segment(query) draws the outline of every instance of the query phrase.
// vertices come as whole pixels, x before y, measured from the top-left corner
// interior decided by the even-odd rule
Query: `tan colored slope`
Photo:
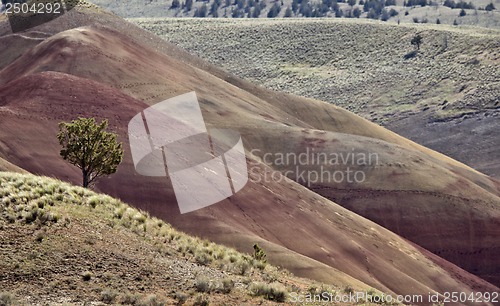
[[[283,254],[274,259],[288,258],[287,266],[299,273],[319,277],[327,277],[326,273],[318,273],[324,266],[316,264],[316,269],[302,269],[304,258],[285,251],[280,244],[326,263],[372,286],[395,292],[423,292],[429,288],[441,291],[459,287],[464,290],[493,288],[463,271],[456,269],[466,279],[465,284],[458,281],[453,268],[448,263],[440,262],[444,270],[425,257],[437,258],[411,246],[407,242],[374,224],[349,212],[290,181],[265,184],[249,184],[244,191],[220,204],[194,214],[179,216],[168,181],[137,176],[128,157],[118,174],[100,184],[100,189],[125,199],[166,219],[179,227],[215,240],[238,244],[240,249],[251,248],[251,241],[262,238],[269,241],[268,250]],[[10,143],[12,152],[24,152],[18,157],[27,168],[75,181],[79,180],[78,172],[58,159],[58,145],[52,135],[56,134],[58,120],[68,120],[83,114],[100,118],[108,118],[126,142],[125,129],[127,121],[146,105],[108,86],[68,75],[55,73],[41,73],[28,76],[11,82],[2,88],[2,94],[8,98],[4,106],[17,115],[2,121],[3,139]],[[241,131],[264,133],[263,127],[275,128],[284,124],[270,117],[282,118],[284,112],[237,88],[215,78],[207,79],[207,73],[188,67],[177,68],[168,64],[173,60],[163,58],[166,64],[146,62],[160,55],[148,53],[142,47],[142,60],[122,56],[139,50],[125,39],[106,44],[110,36],[88,29],[81,29],[61,34],[46,42],[31,53],[32,58],[44,62],[46,69],[51,66],[82,76],[91,77],[104,82],[113,80],[112,69],[117,69],[126,81],[133,73],[123,68],[134,67],[138,78],[135,85],[139,85],[151,78],[141,64],[151,69],[149,75],[159,72],[171,72],[157,77],[166,84],[156,86],[157,94],[167,95],[166,89],[172,88],[172,95],[178,90],[190,89],[187,84],[198,87],[208,121],[212,122],[226,114],[228,124],[235,125],[236,120],[241,121]],[[8,71],[14,75],[24,75],[42,68],[34,61],[17,61],[0,74],[6,80]],[[20,137],[14,137],[7,131],[15,131],[27,121],[44,123],[24,126]],[[121,59],[102,57],[112,45]],[[221,91],[217,100],[204,86]],[[345,276],[337,277],[334,272],[332,281],[347,281]],[[309,126],[299,120],[289,119],[297,126]],[[151,90],[142,89],[145,98],[151,98]],[[297,228],[298,232],[289,233],[292,226]],[[39,161],[49,161],[54,164],[49,166]],[[390,259],[398,259],[397,263],[386,262]],[[67,64],[67,58],[73,59],[72,65]],[[47,46],[53,46],[52,54]],[[394,240],[389,244],[387,236]],[[313,248],[309,243],[316,240]],[[122,67],[115,62],[123,62]],[[420,260],[414,261],[416,255]]]

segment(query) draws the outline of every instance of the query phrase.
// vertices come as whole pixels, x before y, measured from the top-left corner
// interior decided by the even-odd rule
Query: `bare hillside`
[[[500,144],[495,131],[499,129],[500,69],[500,31],[469,27],[458,28],[439,25],[389,25],[380,23],[331,20],[240,20],[131,19],[137,24],[233,73],[269,88],[323,100],[345,108],[382,125],[415,141],[453,157],[483,172],[496,176],[500,175],[500,154],[497,148]],[[405,59],[415,48],[409,42],[418,32],[423,38],[422,46],[416,57]]]

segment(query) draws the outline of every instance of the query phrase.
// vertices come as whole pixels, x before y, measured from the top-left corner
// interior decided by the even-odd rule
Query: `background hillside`
[[[182,0],[136,0],[128,1],[106,0],[93,0],[92,2],[123,17],[211,17],[234,18],[264,18],[287,17],[309,17],[362,18],[378,19],[392,23],[402,22],[407,23],[436,23],[439,19],[440,24],[474,25],[495,28],[500,28],[500,14],[497,9],[500,5],[498,0],[453,1],[449,0],[417,0],[336,0],[278,0],[212,0],[204,1]]]
[[[483,172],[495,176],[500,176],[500,140],[496,132],[500,127],[499,113],[500,85],[500,31],[480,28],[459,28],[441,25],[389,25],[381,23],[346,20],[261,20],[131,19],[137,24],[235,74],[272,89],[323,100],[345,108],[372,121],[376,122],[410,139],[457,159]],[[423,38],[421,49],[416,57],[408,59],[403,58],[415,48],[409,42],[418,32]]]

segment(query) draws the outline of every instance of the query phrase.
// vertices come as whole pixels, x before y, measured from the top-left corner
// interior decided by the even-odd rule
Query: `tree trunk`
[[[87,171],[83,170],[82,169],[83,181],[83,187],[86,188],[88,187],[89,183],[89,179]]]

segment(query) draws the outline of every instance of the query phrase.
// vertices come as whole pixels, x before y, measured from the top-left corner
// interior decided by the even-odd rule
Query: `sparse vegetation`
[[[218,20],[180,19],[134,20],[137,24],[239,76],[274,90],[290,92],[299,95],[334,103],[381,125],[387,125],[397,119],[419,111],[418,101],[430,101],[428,115],[444,117],[451,117],[457,114],[441,111],[440,100],[447,99],[455,108],[494,109],[498,90],[497,81],[500,77],[498,67],[493,58],[487,57],[476,66],[469,64],[476,55],[473,50],[484,50],[485,54],[495,54],[497,47],[491,42],[498,40],[498,31],[450,27],[452,16],[439,17],[443,30],[436,30],[434,24],[403,26],[347,22],[331,19],[316,21],[302,19],[272,20]],[[417,32],[423,37],[419,53],[412,52],[417,47],[409,43]],[[422,91],[408,84],[416,80],[422,84],[432,84],[430,91]],[[469,83],[477,90],[468,90],[467,94],[459,93],[457,85]],[[318,37],[313,48],[306,48],[312,32]],[[348,51],[342,56],[330,52],[333,46]],[[361,36],[352,44],[346,43],[350,39]],[[253,58],[252,65],[245,60],[246,56]],[[215,29],[209,33],[204,33],[207,27]],[[458,10],[454,10],[453,17],[457,19]],[[412,60],[411,68],[406,64]],[[261,56],[264,49],[267,56]],[[446,48],[442,40],[447,40]],[[465,59],[457,62],[457,57]],[[258,33],[252,30],[259,27]],[[224,53],[224,60],[219,56]],[[333,30],[337,35],[331,36]]]
[[[129,288],[139,288],[156,283],[155,277],[164,279],[169,265],[181,270],[191,266],[190,275],[197,278],[187,281],[185,286],[175,288],[184,290],[171,295],[171,299],[180,306],[188,301],[206,306],[210,295],[217,293],[234,297],[260,296],[272,301],[284,301],[288,289],[278,282],[291,278],[287,272],[266,264],[250,255],[179,232],[164,222],[108,196],[97,194],[87,189],[74,186],[52,179],[28,175],[0,172],[0,194],[4,195],[0,201],[0,226],[9,233],[15,234],[23,227],[31,227],[38,230],[28,236],[32,244],[27,255],[18,254],[27,258],[12,266],[23,269],[32,264],[38,268],[34,271],[54,271],[60,262],[57,258],[68,256],[75,257],[63,271],[75,271],[75,278],[49,273],[52,281],[50,293],[66,287],[72,288],[68,295],[78,294],[78,299],[95,291],[95,299],[107,304],[138,305],[164,305],[167,300],[164,296],[145,291],[134,292]],[[120,258],[132,250],[122,251],[127,246],[137,245],[136,253],[147,249],[149,259],[142,259],[127,269],[125,274],[113,268],[113,263],[128,263],[133,257],[122,262]],[[105,274],[86,266],[86,261],[111,250],[120,256],[109,256],[110,263],[101,257],[99,264],[108,267]],[[1,293],[0,302],[8,306],[14,299],[12,294]],[[48,223],[39,216],[58,215],[58,222]],[[131,276],[123,286],[117,280],[127,277]],[[43,298],[43,291],[35,291],[37,298]],[[155,257],[161,258],[160,262],[177,262],[168,264],[157,263]],[[29,292],[45,288],[30,287]],[[79,292],[79,286],[91,289]],[[27,215],[37,215],[29,218],[30,222],[25,221]],[[112,249],[114,243],[118,243],[119,249]],[[54,257],[55,262],[48,260],[46,256]],[[42,199],[44,204],[41,209],[38,203]],[[60,201],[54,199],[59,195],[63,195]],[[188,276],[183,271],[176,275]],[[111,245],[108,239],[117,239]],[[37,286],[28,282],[24,286]],[[66,232],[72,239],[67,241]],[[198,263],[200,257],[204,258],[202,263]],[[136,273],[131,267],[139,268]],[[92,230],[81,231],[86,227]],[[12,280],[12,287],[17,284]]]

